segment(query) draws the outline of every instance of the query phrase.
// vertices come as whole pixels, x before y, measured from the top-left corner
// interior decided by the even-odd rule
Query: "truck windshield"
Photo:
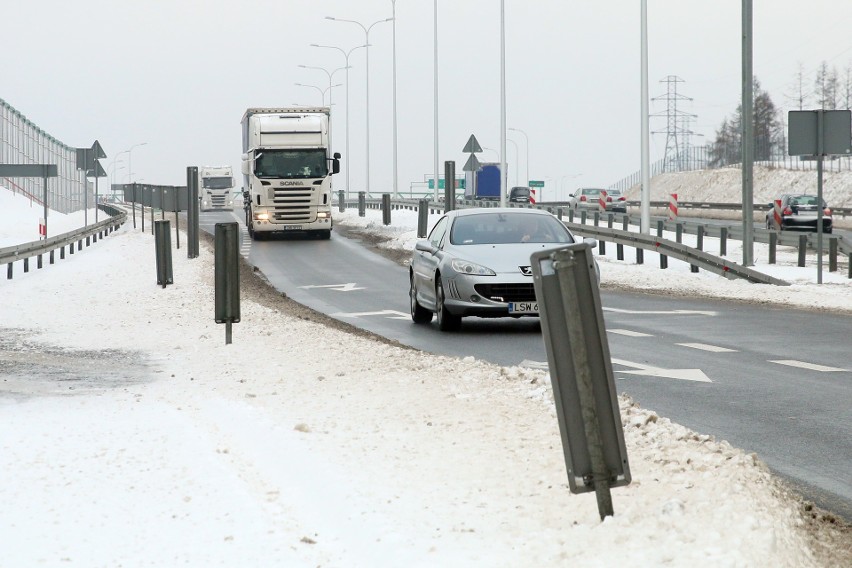
[[[327,177],[328,171],[325,149],[287,150],[275,150],[263,149],[255,162],[255,175],[260,178],[312,178]]]
[[[203,180],[203,188],[210,189],[228,189],[233,187],[233,177],[204,177]]]

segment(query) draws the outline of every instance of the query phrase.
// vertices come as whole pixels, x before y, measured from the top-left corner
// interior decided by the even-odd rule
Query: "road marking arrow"
[[[301,286],[300,288],[304,289],[321,288],[328,288],[337,291],[341,291],[345,292],[357,290],[362,290],[366,288],[361,287],[357,287],[355,283],[345,283],[347,284],[323,285],[315,285]]]
[[[617,313],[632,314],[663,315],[699,315],[714,316],[718,315],[718,312],[712,311],[684,310],[664,310],[654,311],[632,310],[603,307],[603,310]]]
[[[356,318],[364,316],[389,316],[388,319],[400,319],[407,320],[411,317],[407,313],[391,310],[383,310],[381,311],[350,313],[339,313],[329,314],[333,317],[343,317]]]
[[[611,363],[637,369],[639,369],[634,371],[627,371],[619,370],[614,372],[648,376],[705,382],[713,382],[699,369],[665,369],[613,358]]]

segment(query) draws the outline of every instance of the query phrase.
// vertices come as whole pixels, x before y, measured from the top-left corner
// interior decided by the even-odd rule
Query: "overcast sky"
[[[344,67],[344,57],[338,50],[310,47],[311,42],[349,49],[364,43],[365,33],[357,24],[325,20],[327,15],[369,24],[391,16],[392,0],[180,1],[49,0],[17,4],[3,19],[0,97],[56,138],[72,146],[88,146],[98,138],[109,157],[102,163],[120,181],[183,185],[188,165],[232,164],[238,170],[241,150],[239,120],[248,106],[318,105],[321,92],[295,83],[329,86],[326,73],[297,66]],[[525,131],[529,139],[529,178],[548,181],[544,199],[562,196],[578,185],[608,185],[640,169],[640,1],[600,0],[593,2],[505,0],[507,126]],[[736,0],[698,1],[649,0],[649,96],[665,96],[667,75],[679,76],[680,111],[695,114],[693,145],[709,141],[724,118],[733,113],[741,97],[741,2]],[[500,3],[496,0],[438,1],[439,161],[455,160],[458,173],[468,157],[460,151],[473,133],[485,149],[479,161],[497,161],[500,144]],[[811,88],[817,66],[824,60],[842,75],[852,60],[852,39],[846,26],[852,19],[852,3],[847,0],[754,0],[754,72],[779,106],[788,108],[800,63]],[[397,100],[399,189],[404,190],[433,172],[433,1],[397,0],[396,5]],[[370,33],[370,185],[373,192],[392,190],[392,84],[393,23],[377,24]],[[365,49],[350,55],[349,128],[352,190],[364,190],[366,154]],[[345,84],[333,89],[335,150],[346,153],[346,72],[339,71],[332,82]],[[525,136],[509,131],[517,146],[507,143],[510,185],[525,182]],[[666,136],[652,135],[651,160],[664,156]],[[666,131],[665,116],[652,119],[651,131]],[[666,113],[665,101],[651,101],[651,113]],[[112,163],[118,153],[132,147],[132,176],[125,153]],[[345,189],[345,174],[335,180],[335,189]]]

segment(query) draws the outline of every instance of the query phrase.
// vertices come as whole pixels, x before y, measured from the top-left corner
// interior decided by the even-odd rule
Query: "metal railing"
[[[24,272],[29,272],[29,259],[37,257],[37,268],[42,268],[44,255],[49,255],[49,261],[52,265],[55,259],[54,254],[56,250],[60,250],[60,260],[65,258],[65,246],[71,255],[83,248],[83,241],[88,246],[117,229],[126,221],[126,213],[116,208],[101,204],[99,208],[111,217],[93,224],[46,239],[0,248],[0,265],[7,264],[7,279],[12,279],[14,263],[19,261],[23,263]]]
[[[724,258],[727,239],[742,240],[742,225],[738,223],[707,224],[698,220],[681,219],[673,221],[660,217],[651,217],[657,228],[657,237],[627,231],[625,224],[639,225],[639,215],[608,213],[604,215],[584,211],[580,213],[581,223],[574,223],[575,212],[563,204],[509,204],[510,207],[528,207],[546,210],[557,215],[576,233],[619,245],[659,253],[664,257],[672,257],[690,264],[693,269],[700,268],[728,277],[736,277],[755,282],[788,285],[784,281],[762,273]],[[779,245],[799,248],[799,265],[804,266],[803,256],[806,249],[814,249],[817,244],[816,234],[793,234],[760,228],[754,228],[754,241],[770,244],[770,263],[774,263],[775,247]],[[836,270],[838,256],[848,260],[848,277],[852,279],[852,242],[840,235],[825,235],[823,241],[823,251],[829,254],[830,270]],[[721,242],[720,256],[713,255],[703,250],[703,245],[692,247],[678,242],[682,233],[700,235],[697,241],[702,242],[704,237],[718,237]],[[420,200],[401,199],[389,202],[392,209],[419,210]],[[475,201],[462,201],[455,208],[478,207],[496,207],[499,203]],[[445,210],[445,204],[425,201],[430,214],[442,214]],[[363,200],[363,208],[382,209],[382,199]],[[344,208],[359,208],[359,200],[345,199],[341,203]],[[663,230],[678,233],[677,242],[661,237]],[[620,230],[613,228],[614,221],[620,221],[625,228]],[[600,226],[601,222],[607,223],[606,227]]]

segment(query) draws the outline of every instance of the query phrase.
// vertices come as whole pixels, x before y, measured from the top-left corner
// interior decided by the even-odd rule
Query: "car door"
[[[427,251],[416,250],[412,260],[412,272],[414,276],[418,299],[424,306],[434,307],[436,301],[435,294],[435,275],[441,256],[440,250],[449,225],[449,217],[443,216],[435,225],[427,238],[430,244],[437,252],[434,254]]]

